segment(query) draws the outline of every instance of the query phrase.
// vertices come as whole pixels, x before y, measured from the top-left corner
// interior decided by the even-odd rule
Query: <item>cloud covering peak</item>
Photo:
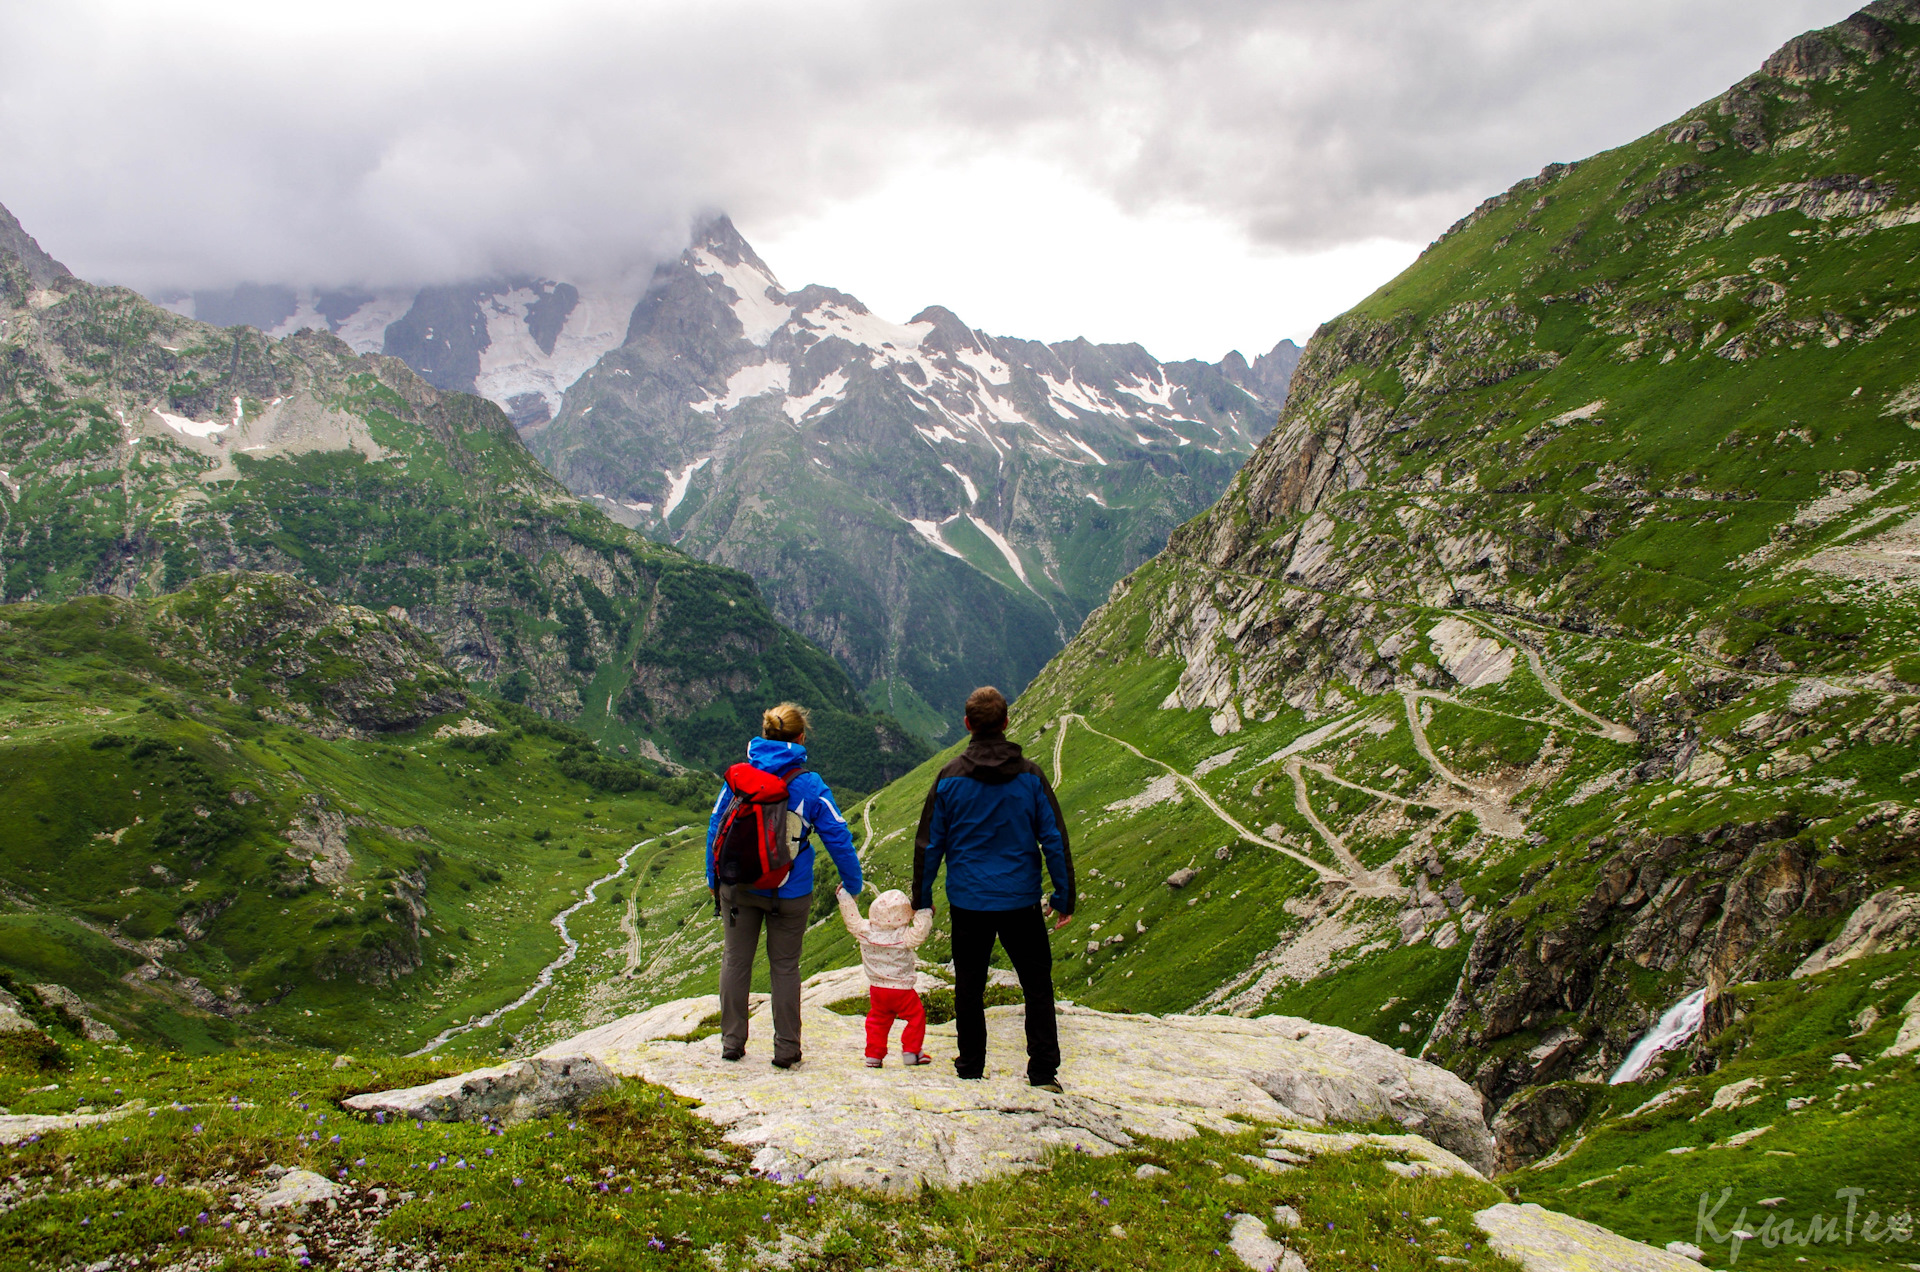
[[[1740,77],[1790,34],[1843,17],[1851,6],[1822,0],[1629,0],[1590,6],[1554,0],[1062,0],[849,0],[509,5],[343,1],[313,6],[72,0],[64,5],[12,5],[0,17],[11,69],[0,88],[0,195],[46,246],[84,275],[155,289],[265,280],[395,286],[517,273],[608,277],[677,253],[698,210],[716,207],[775,233],[879,186],[904,167],[1012,155],[1053,166],[1128,209],[1186,208],[1237,225],[1257,244],[1302,251],[1382,237],[1424,241],[1486,194],[1554,159],[1575,158],[1661,123]],[[1018,189],[981,191],[982,199],[1020,200]]]

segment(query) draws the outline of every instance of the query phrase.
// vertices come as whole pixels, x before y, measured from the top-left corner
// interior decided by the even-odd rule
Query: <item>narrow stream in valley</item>
[[[619,859],[615,870],[589,884],[581,898],[549,921],[559,932],[565,947],[559,957],[542,969],[531,986],[517,999],[484,1015],[446,1029],[421,1048],[407,1055],[412,1058],[428,1055],[461,1033],[490,1026],[505,1015],[527,1004],[542,990],[549,986],[557,972],[572,963],[580,948],[568,929],[568,921],[575,913],[595,900],[597,888],[618,878],[625,872],[633,855],[657,839],[647,839],[632,845]]]

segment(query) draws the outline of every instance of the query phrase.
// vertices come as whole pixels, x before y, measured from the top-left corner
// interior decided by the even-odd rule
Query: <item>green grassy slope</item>
[[[0,966],[18,985],[65,984],[117,1031],[197,1051],[251,1036],[328,1047],[410,1048],[449,1024],[515,999],[562,949],[549,920],[641,838],[703,818],[709,783],[601,755],[585,736],[511,704],[469,696],[425,637],[402,620],[340,605],[282,576],[218,574],[156,601],[94,598],[0,609],[0,817],[9,828],[0,870],[8,906],[0,914]],[[477,736],[443,736],[448,725]]]

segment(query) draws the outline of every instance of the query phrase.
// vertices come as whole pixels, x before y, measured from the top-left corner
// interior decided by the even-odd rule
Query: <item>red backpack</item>
[[[793,867],[793,845],[799,840],[803,824],[798,814],[789,808],[789,783],[804,770],[800,764],[778,774],[770,773],[743,762],[732,765],[724,775],[731,796],[713,843],[713,876],[720,886],[743,886],[760,890],[776,889],[786,881]]]

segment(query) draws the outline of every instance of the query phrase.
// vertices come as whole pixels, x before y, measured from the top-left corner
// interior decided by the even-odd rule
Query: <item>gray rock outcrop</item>
[[[1860,957],[1906,949],[1920,942],[1920,895],[1896,886],[1874,893],[1855,909],[1834,939],[1810,955],[1791,971],[1791,978],[1798,979],[1817,974]]]
[[[574,1111],[594,1095],[616,1086],[618,1078],[594,1058],[577,1055],[542,1056],[478,1070],[417,1087],[356,1095],[343,1102],[346,1108],[359,1112],[439,1122],[492,1120],[508,1124]]]
[[[96,1019],[87,1004],[69,988],[56,984],[36,984],[32,988],[45,1004],[65,1011],[78,1022],[81,1034],[90,1042],[103,1043],[118,1041],[119,1035],[112,1027]]]
[[[956,1045],[951,1023],[931,1028],[928,1048],[942,1063],[909,1071],[865,1068],[863,1021],[825,1010],[846,975],[844,970],[811,978],[802,1000],[807,1061],[788,1073],[754,1062],[771,1030],[764,1005],[754,1014],[748,1063],[724,1064],[717,1036],[680,1043],[713,1008],[713,998],[667,1003],[560,1043],[543,1056],[591,1056],[612,1072],[653,1082],[700,1101],[698,1112],[752,1152],[763,1173],[889,1190],[960,1184],[1039,1166],[1059,1146],[1105,1155],[1147,1138],[1182,1139],[1203,1128],[1230,1134],[1252,1123],[1312,1125],[1329,1120],[1390,1118],[1418,1134],[1395,1146],[1442,1169],[1485,1173],[1494,1165],[1493,1140],[1477,1092],[1453,1075],[1357,1035],[1288,1017],[1119,1015],[1061,1006],[1064,1095],[1037,1091],[1024,1082],[1023,1007],[989,1009],[989,1072],[985,1081],[960,1082],[944,1062]]]

